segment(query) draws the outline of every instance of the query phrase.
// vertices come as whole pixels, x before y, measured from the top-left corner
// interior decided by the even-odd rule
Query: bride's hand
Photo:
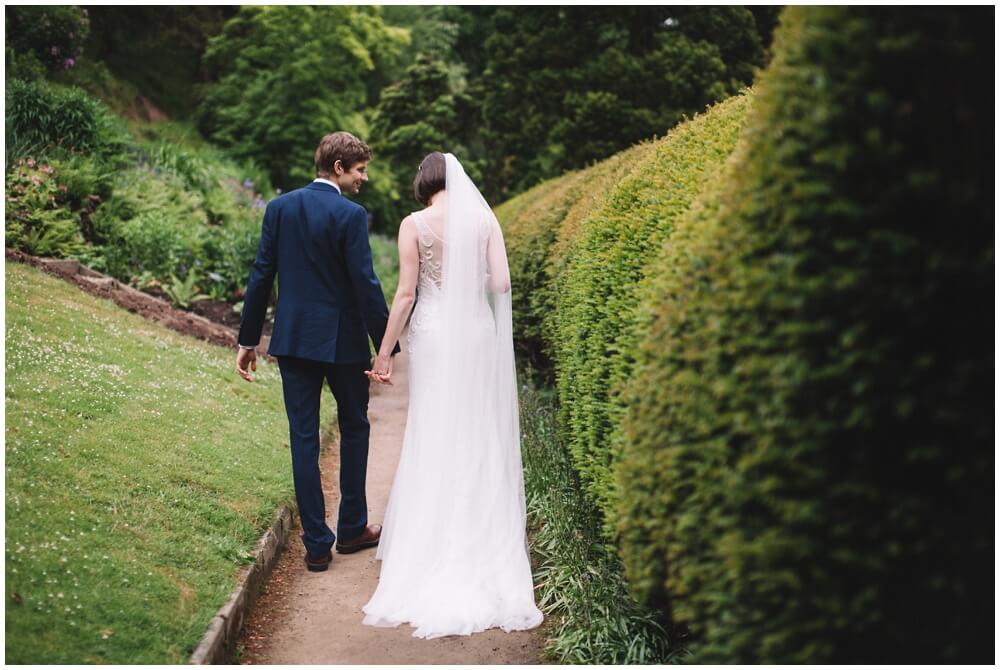
[[[389,385],[393,385],[390,380],[393,366],[393,360],[391,355],[387,355],[379,354],[376,359],[371,371],[366,372],[370,380]]]

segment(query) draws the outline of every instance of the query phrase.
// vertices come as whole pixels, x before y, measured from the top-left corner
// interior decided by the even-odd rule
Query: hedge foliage
[[[750,99],[748,94],[732,98],[674,129],[667,137],[633,147],[591,167],[551,180],[505,203],[496,211],[505,231],[515,289],[515,334],[522,360],[543,372],[556,373],[560,402],[560,423],[577,471],[582,475],[586,492],[608,520],[607,535],[613,534],[611,520],[617,508],[614,469],[621,443],[616,429],[625,408],[613,392],[629,376],[637,343],[635,332],[642,315],[636,313],[638,283],[645,271],[647,257],[668,237],[676,220],[720,167],[735,145]]]
[[[648,271],[642,310],[656,317],[642,344],[637,374],[629,386],[618,519],[623,555],[634,592],[689,628],[696,660],[711,663],[920,663],[983,662],[993,649],[993,373],[992,280],[994,261],[991,142],[993,118],[990,13],[976,10],[831,7],[786,9],[776,40],[774,61],[757,85],[751,122],[721,181],[702,195]]]
[[[495,210],[502,225],[517,296],[514,305],[515,339],[521,359],[543,374],[552,374],[553,339],[547,335],[555,330],[556,302],[566,267],[566,259],[570,257],[583,221],[604,203],[610,189],[655,149],[653,142],[637,145],[590,167],[546,182],[504,203]]]
[[[989,300],[993,268],[991,118],[988,10],[794,7],[784,13],[771,64],[750,95],[739,96],[674,129],[668,136],[526,192],[498,209],[511,257],[519,344],[534,365],[552,364],[560,402],[560,431],[584,487],[603,513],[608,550],[619,547],[634,596],[662,612],[668,630],[685,630],[695,661],[715,663],[847,663],[982,662],[990,647],[993,540],[988,525],[994,461]]]

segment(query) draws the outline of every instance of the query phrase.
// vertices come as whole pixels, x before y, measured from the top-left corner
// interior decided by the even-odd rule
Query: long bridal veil
[[[519,631],[539,625],[543,616],[535,605],[525,529],[525,509],[511,315],[511,298],[507,260],[499,224],[484,199],[453,154],[446,154],[446,221],[443,231],[440,289],[419,294],[432,323],[421,332],[419,345],[411,333],[410,404],[403,448],[387,511],[378,556],[383,562],[378,589],[364,609],[366,624],[389,625],[411,622],[418,637],[466,634],[493,627]]]

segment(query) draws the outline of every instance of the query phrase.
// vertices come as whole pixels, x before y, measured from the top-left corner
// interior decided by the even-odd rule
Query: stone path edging
[[[258,542],[254,552],[254,563],[241,569],[240,582],[233,592],[228,602],[221,607],[210,623],[202,640],[190,658],[189,663],[195,665],[228,663],[239,639],[244,620],[257,599],[261,588],[280,557],[281,551],[288,539],[292,525],[292,509],[286,503],[278,509],[274,521]]]

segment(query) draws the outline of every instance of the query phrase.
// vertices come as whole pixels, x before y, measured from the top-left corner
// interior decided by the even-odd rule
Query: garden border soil
[[[238,334],[236,330],[209,320],[201,316],[175,308],[167,301],[147,294],[123,283],[116,279],[97,272],[75,260],[36,257],[6,247],[6,260],[23,263],[41,269],[49,274],[74,284],[87,293],[113,301],[123,308],[175,331],[225,347],[236,348]],[[259,347],[266,352],[269,338],[263,337]]]

